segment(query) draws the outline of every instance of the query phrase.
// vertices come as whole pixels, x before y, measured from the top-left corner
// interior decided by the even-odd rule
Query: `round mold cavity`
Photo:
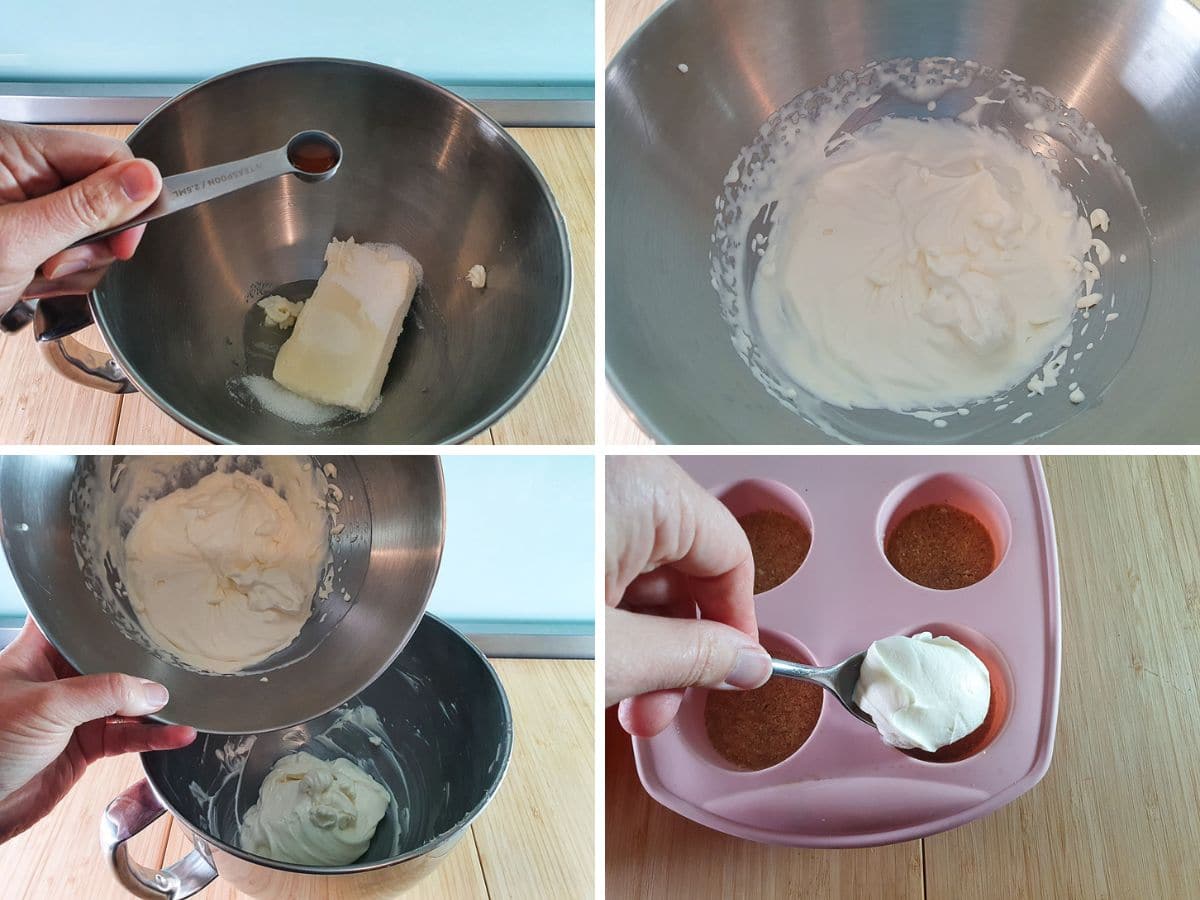
[[[755,559],[755,595],[763,594],[787,582],[800,570],[811,553],[815,535],[812,516],[806,503],[795,490],[781,483],[766,479],[749,479],[735,483],[720,494],[719,498],[739,521],[750,540]],[[789,523],[762,518],[781,515],[802,526],[807,535],[782,533]]]
[[[1004,504],[991,488],[973,477],[956,473],[915,476],[897,485],[885,498],[877,514],[876,535],[880,551],[888,565],[905,580],[927,590],[961,590],[984,581],[1002,565],[1010,545],[1012,536],[1011,518]],[[910,578],[896,568],[888,557],[887,544],[895,528],[911,514],[925,507],[945,505],[973,516],[987,531],[993,546],[994,558],[990,571],[976,582],[956,588],[944,588],[925,585]]]
[[[804,682],[773,677],[763,687],[750,691],[722,691],[690,688],[685,697],[676,720],[683,741],[694,754],[712,766],[741,775],[754,776],[784,763],[802,751],[817,729],[825,709],[824,689]],[[795,708],[798,713],[797,696],[809,695],[809,703],[816,705],[815,715],[808,713],[801,726],[802,736],[767,735],[756,740],[770,741],[775,745],[769,753],[765,747],[751,748],[749,756],[757,756],[758,765],[740,765],[717,750],[709,733],[708,706],[711,697],[724,704],[753,704],[746,709],[758,710],[761,718],[750,716],[741,729],[747,733],[747,741],[753,741],[754,724],[760,724],[768,728],[781,722],[781,713]],[[767,629],[760,629],[760,641],[772,655],[811,665],[816,665],[813,655],[805,646],[789,635]]]
[[[991,688],[991,700],[984,721],[975,731],[956,742],[931,753],[918,749],[911,749],[899,751],[915,760],[932,765],[942,765],[964,762],[985,751],[1005,729],[1011,712],[1013,699],[1013,678],[1006,660],[994,643],[980,633],[968,627],[944,622],[935,622],[905,631],[909,637],[922,632],[930,632],[934,637],[947,636],[968,647],[988,668]]]

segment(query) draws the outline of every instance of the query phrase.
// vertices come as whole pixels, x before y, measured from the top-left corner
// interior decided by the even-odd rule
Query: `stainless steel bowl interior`
[[[236,675],[214,675],[182,667],[104,609],[91,579],[116,577],[77,559],[73,531],[84,523],[72,523],[68,508],[73,487],[95,462],[90,456],[10,456],[0,459],[0,529],[9,565],[33,617],[51,642],[76,669],[85,673],[118,671],[153,679],[168,686],[172,699],[155,718],[192,725],[204,731],[247,733],[286,727],[327,712],[360,691],[390,664],[420,621],[437,572],[444,538],[444,487],[437,457],[320,457],[314,464],[335,463],[345,495],[347,530],[332,539],[338,590],[327,598],[314,597],[315,612],[291,647]],[[192,456],[190,464],[202,475],[204,465]]]
[[[311,738],[324,732],[339,713],[332,712],[298,727],[256,735],[244,773],[233,779],[217,751],[246,739],[224,734],[207,734],[185,749],[142,754],[146,773],[161,802],[199,833],[228,852],[266,866],[327,874],[357,871],[421,856],[460,834],[490,801],[507,770],[513,739],[511,712],[502,686],[488,661],[459,633],[433,616],[426,615],[400,657],[375,681],[350,702],[375,708],[396,751],[394,758],[359,735],[342,735],[348,755],[393,791],[397,803],[380,824],[364,858],[351,866],[321,868],[286,865],[240,851],[237,839],[242,815],[256,800],[263,779],[278,758],[301,749],[323,758],[333,758],[329,745]],[[211,786],[214,796],[210,803],[206,792]]]
[[[678,443],[818,443],[832,440],[769,395],[735,351],[708,276],[714,202],[731,163],[774,110],[804,90],[874,60],[948,55],[1015,72],[1060,97],[1099,127],[1133,183],[1149,229],[1131,229],[1126,252],[1139,263],[1122,273],[1116,289],[1134,304],[1133,326],[1107,348],[1101,367],[1115,374],[1106,390],[1081,411],[1059,391],[1025,427],[944,434],[919,422],[900,427],[877,412],[857,419],[862,440],[1002,442],[1041,438],[1060,442],[1188,442],[1200,439],[1200,409],[1195,402],[1200,378],[1200,306],[1193,302],[1200,261],[1200,12],[1184,0],[1021,2],[986,3],[981,0],[844,4],[782,0],[675,0],[660,11],[622,48],[608,69],[606,89],[606,354],[609,380],[627,408],[656,439]]]
[[[284,176],[151,223],[133,261],[116,265],[92,296],[93,313],[109,347],[138,387],[185,426],[211,439],[246,444],[362,444],[429,443],[463,440],[486,427],[519,400],[549,361],[565,327],[570,292],[569,248],[564,223],[546,183],[528,157],[498,125],[461,99],[415,76],[368,63],[313,59],[261,64],[217,77],[174,98],[147,118],[128,139],[132,149],[170,174],[233,160],[284,144],[295,132],[325,129],[341,143],[345,157],[335,177],[317,185]],[[265,411],[237,381],[245,375],[269,375],[284,332],[264,326],[253,301],[274,291],[297,299],[311,294],[330,237],[401,244],[422,263],[425,275],[384,383],[382,405],[370,416],[346,414],[323,426],[300,426]],[[488,269],[486,291],[471,289],[463,276],[476,263]]]

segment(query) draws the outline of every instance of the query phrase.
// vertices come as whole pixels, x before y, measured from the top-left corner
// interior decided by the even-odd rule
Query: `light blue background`
[[[273,0],[168,0],[123,0],[118,4],[89,0],[9,0],[0,5],[0,81],[135,81],[192,82],[253,62],[296,56],[331,56],[363,59],[401,68],[446,84],[592,84],[594,80],[594,6],[591,0]]]
[[[542,624],[593,623],[595,589],[594,546],[594,459],[590,456],[443,457],[447,498],[447,535],[442,563],[429,609],[458,623],[525,623]]]
[[[474,632],[587,631],[594,624],[594,459],[590,456],[495,456],[443,457],[447,503],[447,533],[442,563],[428,609],[460,627]],[[0,616],[24,615],[23,602],[5,561],[0,555]]]

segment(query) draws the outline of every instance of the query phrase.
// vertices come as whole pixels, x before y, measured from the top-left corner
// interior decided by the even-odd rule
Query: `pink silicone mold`
[[[997,696],[997,713],[981,749],[956,762],[927,762],[885,745],[874,732],[827,697],[814,732],[794,754],[766,770],[748,771],[732,768],[709,745],[703,722],[704,691],[688,691],[674,724],[655,738],[633,740],[639,775],[648,792],[666,807],[715,830],[757,841],[804,847],[858,847],[909,840],[956,827],[1000,808],[1033,787],[1050,768],[1057,715],[1061,642],[1057,555],[1050,506],[1039,461],[1025,456],[680,457],[679,463],[739,515],[765,507],[795,514],[810,525],[814,539],[806,561],[789,580],[755,598],[760,627],[802,647],[817,664],[834,664],[884,636],[928,630],[950,635],[972,647],[990,667]],[[959,590],[933,590],[911,583],[893,569],[881,549],[887,530],[910,509],[943,501],[975,514],[992,533],[999,561],[994,571],[980,582]]]

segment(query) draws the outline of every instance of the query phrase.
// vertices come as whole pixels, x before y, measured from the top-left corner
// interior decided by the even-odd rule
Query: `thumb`
[[[694,686],[724,689],[750,689],[763,685],[770,676],[770,657],[760,645],[740,630],[709,620],[672,618],[634,613],[619,609],[608,609],[606,613],[606,705],[640,694],[668,689]]]
[[[77,241],[103,230],[123,224],[148,207],[161,191],[162,179],[154,164],[143,158],[112,164],[67,187],[9,207],[7,215],[11,217],[9,228],[18,236],[17,249],[25,258],[19,261],[34,270],[51,256]]]
[[[154,712],[164,707],[169,699],[169,693],[165,687],[155,682],[127,675],[105,674],[76,676],[43,685],[48,694],[43,709],[44,714],[61,725],[73,728],[88,722],[112,716],[140,717]]]

